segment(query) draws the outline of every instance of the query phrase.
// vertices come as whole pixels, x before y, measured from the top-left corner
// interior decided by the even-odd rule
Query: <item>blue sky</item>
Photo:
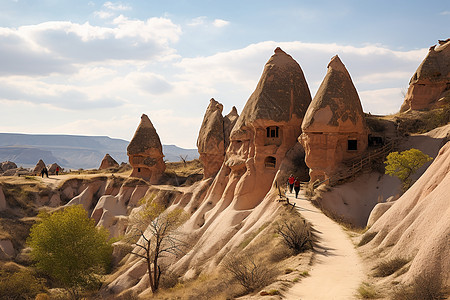
[[[361,99],[364,110],[376,114],[388,114],[398,111],[410,78],[427,53],[429,47],[450,36],[450,5],[448,1],[257,1],[250,0],[229,1],[136,1],[0,0],[0,132],[43,133],[103,135],[130,140],[139,122],[141,113],[149,115],[157,130],[163,143],[194,149],[200,124],[211,97],[224,104],[224,115],[235,105],[240,112],[256,85],[265,63],[278,45],[293,57],[302,67],[313,97],[326,72],[326,67],[331,57],[338,54],[350,72]]]

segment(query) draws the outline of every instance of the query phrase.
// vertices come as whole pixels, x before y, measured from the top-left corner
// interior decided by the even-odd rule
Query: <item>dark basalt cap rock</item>
[[[141,117],[141,121],[134,135],[127,148],[128,155],[134,155],[138,154],[143,153],[150,149],[157,149],[162,152],[162,145],[159,137],[153,125],[147,115],[143,114]]]
[[[350,119],[355,126],[358,120],[363,118],[364,115],[358,94],[350,76],[344,65],[337,55],[333,57],[328,65],[327,73],[309,107],[302,124],[302,130],[305,131],[312,125],[318,125],[314,122],[321,122],[326,119],[328,124],[320,124],[322,126],[337,127],[333,131],[339,129],[340,123]],[[329,113],[329,117],[322,117],[318,118],[318,113],[325,115]]]
[[[311,101],[311,95],[302,70],[298,63],[289,55],[278,47],[275,52],[265,65],[262,75],[256,88],[248,100],[233,130],[232,134],[244,126],[247,126],[257,120],[271,120],[277,122],[289,121],[295,113],[299,119],[303,117]]]

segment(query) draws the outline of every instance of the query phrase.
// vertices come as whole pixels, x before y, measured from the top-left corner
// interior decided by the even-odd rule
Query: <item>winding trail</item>
[[[293,286],[283,294],[284,299],[293,300],[341,300],[358,299],[356,296],[358,287],[365,277],[363,266],[360,258],[352,242],[341,226],[323,214],[319,209],[315,207],[302,195],[297,200],[293,194],[288,194],[290,201],[296,204],[297,209],[305,219],[312,223],[318,238],[318,244],[315,248],[315,253],[312,267],[308,277],[304,278]]]

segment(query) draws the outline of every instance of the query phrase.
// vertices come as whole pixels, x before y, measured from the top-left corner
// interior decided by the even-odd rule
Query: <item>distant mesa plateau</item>
[[[128,157],[126,151],[129,141],[102,136],[86,136],[64,135],[28,134],[0,133],[0,161],[11,161],[25,168],[33,167],[41,159],[47,163],[57,163],[67,169],[85,169],[98,168],[101,161],[106,154],[110,154],[118,163],[124,162],[128,162]],[[163,145],[165,160],[170,161],[180,161],[180,155],[191,160],[200,157],[196,149],[185,149],[172,145]]]

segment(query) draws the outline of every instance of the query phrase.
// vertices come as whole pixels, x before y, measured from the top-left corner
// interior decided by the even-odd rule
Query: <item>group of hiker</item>
[[[289,190],[291,194],[293,189],[294,189],[295,193],[295,198],[298,198],[298,196],[300,189],[300,180],[299,182],[298,177],[295,177],[291,174],[289,178],[288,179]]]
[[[44,178],[44,174],[47,178],[49,177],[49,173],[47,168],[48,167],[44,166],[41,171],[41,175],[43,179]],[[59,167],[56,167],[55,172],[56,175],[60,174],[59,173]]]

